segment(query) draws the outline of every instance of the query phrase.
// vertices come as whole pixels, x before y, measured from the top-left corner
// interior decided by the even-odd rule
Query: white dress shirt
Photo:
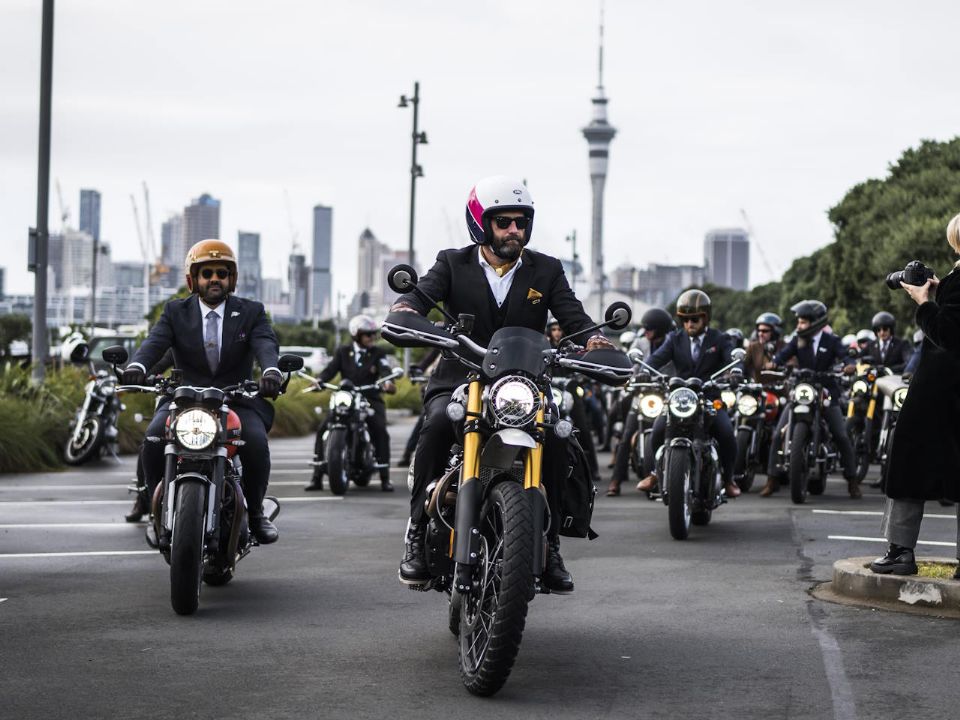
[[[207,317],[210,311],[215,312],[218,316],[218,352],[218,356],[222,348],[222,343],[223,327],[226,302],[222,302],[216,307],[211,307],[207,305],[197,295],[201,314],[204,337],[206,333],[206,328],[208,321]]]
[[[814,358],[816,358],[821,338],[823,331],[821,330],[814,335],[811,339],[811,345],[812,351]]]
[[[505,302],[511,287],[516,271],[522,264],[522,256],[518,258],[515,264],[506,272],[502,276],[498,275],[496,270],[491,264],[486,261],[482,251],[482,247],[478,247],[479,261],[484,272],[489,285],[499,307]]]

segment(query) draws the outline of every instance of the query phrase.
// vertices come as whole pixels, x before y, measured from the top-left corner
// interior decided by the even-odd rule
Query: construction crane
[[[295,229],[289,194],[286,188],[284,188],[284,198],[288,224],[291,240],[291,254],[297,254],[299,250],[298,235],[298,231]]]
[[[130,197],[137,236],[140,247],[144,265],[144,316],[148,316],[150,309],[151,262],[151,249],[147,246],[145,238],[141,228],[140,219],[138,208],[134,195],[131,192]]]
[[[761,246],[756,237],[754,229],[745,210],[741,208],[740,213],[746,226],[747,231],[752,243],[756,248],[759,256],[771,280],[775,280],[778,276],[773,269],[767,259],[763,251]]]
[[[61,227],[61,234],[65,233],[68,223],[70,212],[69,208],[65,206],[59,179],[57,178],[55,182],[60,213]]]
[[[153,230],[151,209],[148,186],[144,180],[142,183],[144,198],[144,205],[146,226],[145,239],[150,256],[151,272],[151,281],[155,284],[159,282],[161,276],[169,272],[169,268],[164,262],[162,257],[157,254],[157,246],[155,236]]]

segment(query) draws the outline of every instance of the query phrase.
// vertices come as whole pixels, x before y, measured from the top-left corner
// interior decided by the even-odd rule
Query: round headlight
[[[662,413],[664,402],[662,396],[655,394],[648,394],[639,398],[639,410],[644,417],[652,419],[657,417]]]
[[[697,393],[690,389],[685,387],[676,389],[670,394],[668,404],[671,413],[679,418],[687,418],[693,415],[698,407],[698,398]]]
[[[724,404],[728,410],[732,410],[736,404],[737,400],[737,396],[735,392],[731,390],[723,390],[721,393],[721,399]]]
[[[862,395],[868,392],[869,387],[866,381],[857,379],[852,385],[851,390],[851,395]]]
[[[330,400],[330,409],[339,408],[347,408],[351,406],[353,401],[353,397],[351,393],[343,390],[339,390],[332,393]]]
[[[218,425],[216,418],[208,411],[197,409],[190,409],[177,416],[175,426],[175,432],[178,442],[189,450],[201,450],[211,445],[216,437]]]
[[[744,394],[739,399],[737,403],[737,409],[740,414],[744,416],[751,416],[757,412],[759,405],[757,398],[752,395]]]
[[[902,406],[905,400],[908,390],[906,386],[895,389],[892,396],[894,407],[899,410]]]
[[[104,396],[111,396],[115,394],[116,390],[115,384],[111,383],[105,383],[101,385],[101,391]]]
[[[570,394],[564,391],[554,387],[551,387],[551,395],[553,404],[555,404],[558,409],[562,411],[564,408],[564,394]]]
[[[813,403],[816,398],[816,391],[814,387],[806,383],[799,383],[796,387],[793,392],[794,399],[798,402],[805,405]]]
[[[490,404],[495,420],[501,424],[510,427],[519,427],[527,424],[533,420],[539,407],[539,392],[534,384],[525,378],[516,376],[508,376],[495,383],[491,389],[490,398]]]

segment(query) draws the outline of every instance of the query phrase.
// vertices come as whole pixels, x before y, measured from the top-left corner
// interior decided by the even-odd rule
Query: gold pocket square
[[[540,300],[543,296],[540,292],[533,288],[528,288],[527,299],[530,300]]]

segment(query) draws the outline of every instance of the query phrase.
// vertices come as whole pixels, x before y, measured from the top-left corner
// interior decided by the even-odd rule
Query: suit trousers
[[[411,500],[411,521],[417,525],[427,520],[425,511],[426,489],[430,482],[441,477],[446,469],[450,450],[456,439],[453,424],[444,412],[451,396],[450,391],[433,395],[424,406],[423,417],[423,429],[418,441],[414,463],[414,481]],[[566,441],[557,437],[551,432],[547,432],[543,455],[542,480],[551,512],[550,540],[558,539],[560,523],[560,509],[563,496],[564,482],[569,472]]]
[[[846,426],[843,414],[839,406],[835,404],[831,405],[823,409],[825,419],[839,454],[844,476],[848,480],[855,476],[855,462],[853,448],[846,430]],[[777,469],[777,451],[782,430],[787,421],[788,412],[781,412],[776,429],[773,435],[768,463],[768,476],[774,478],[781,478],[785,475]]]
[[[887,498],[881,523],[881,531],[889,543],[913,549],[917,543],[925,505],[925,500],[899,499],[891,499]],[[957,505],[957,556],[960,560],[960,505]]]
[[[243,468],[243,487],[250,516],[262,515],[262,505],[268,484],[271,465],[269,448],[264,421],[253,408],[238,406],[230,408],[239,416],[241,423],[241,438],[245,443],[238,452]],[[145,476],[151,497],[163,474],[165,442],[157,443],[144,442],[141,452]],[[160,407],[149,424],[145,435],[164,437],[164,431],[169,412],[166,407]]]
[[[374,453],[378,463],[385,466],[380,468],[379,475],[382,481],[389,480],[390,444],[389,436],[386,426],[386,409],[383,400],[371,400],[370,402],[373,413],[366,418],[366,423],[374,449]],[[322,460],[324,452],[322,439],[331,415],[327,414],[317,430],[314,450],[315,460]]]
[[[736,457],[736,441],[732,425],[726,410],[722,409],[716,412],[709,424],[708,430],[712,437],[717,440],[719,458],[722,470],[723,482],[726,484],[732,481],[733,468]],[[660,447],[664,444],[665,438],[666,415],[661,415],[654,423],[652,433],[652,456],[655,456]]]

